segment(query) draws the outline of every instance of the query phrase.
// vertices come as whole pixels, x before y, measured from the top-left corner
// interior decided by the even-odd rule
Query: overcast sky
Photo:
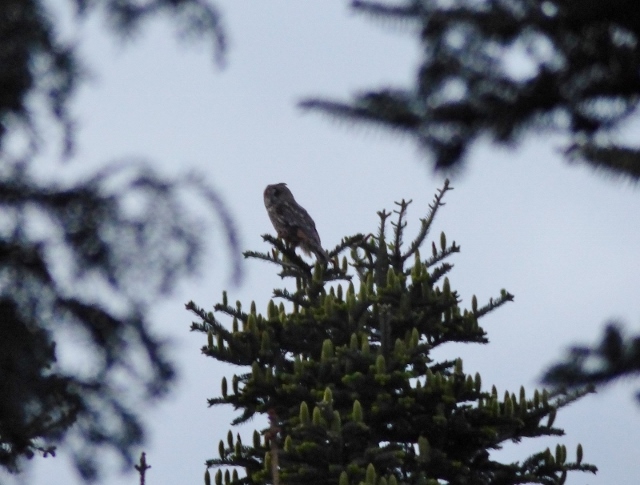
[[[172,26],[164,20],[149,25],[133,42],[123,45],[104,33],[102,18],[94,17],[76,35],[93,76],[73,103],[79,126],[77,157],[62,170],[86,173],[127,156],[151,160],[167,175],[196,170],[215,186],[230,207],[242,234],[242,249],[266,250],[260,234],[273,233],[261,195],[266,184],[285,182],[314,219],[325,247],[332,248],[344,235],[376,231],[378,209],[392,209],[394,200],[412,199],[409,230],[413,235],[443,177],[434,173],[410,139],[372,127],[339,122],[296,108],[297,100],[314,94],[343,99],[363,88],[410,85],[419,59],[417,36],[399,26],[381,24],[348,11],[345,1],[219,1],[230,38],[226,69],[216,69],[209,45],[177,43]],[[474,293],[482,303],[505,287],[516,300],[481,320],[491,342],[488,346],[445,346],[434,355],[438,358],[463,357],[466,373],[481,372],[484,386],[517,392],[522,383],[531,395],[542,372],[573,343],[591,343],[600,337],[603,324],[613,318],[622,320],[630,331],[640,331],[640,275],[637,252],[640,247],[640,192],[632,185],[565,163],[556,153],[564,140],[549,134],[529,138],[513,152],[479,143],[470,154],[464,171],[451,179],[455,190],[449,193],[431,238],[443,231],[463,249],[449,261],[456,265],[449,279],[468,307]],[[226,254],[219,232],[211,231],[210,256],[200,278],[186,282],[172,298],[159,302],[154,310],[155,330],[171,338],[181,380],[169,399],[147,413],[149,429],[147,485],[201,484],[205,459],[217,457],[218,441],[226,437],[233,410],[207,407],[206,399],[220,394],[220,378],[235,371],[199,353],[207,337],[189,332],[191,317],[183,308],[189,299],[208,309],[220,300],[222,289],[229,289],[230,301],[255,302],[263,312],[278,280],[275,267],[255,260],[245,263],[246,277],[239,287],[231,288]],[[636,484],[640,475],[640,407],[634,403],[634,384],[626,381],[560,411],[555,424],[568,433],[562,439],[538,439],[505,448],[504,459],[520,460],[557,442],[567,445],[570,460],[574,458],[576,444],[583,443],[585,460],[599,466],[598,476],[570,473],[567,484]],[[55,459],[38,458],[26,484],[80,484],[63,453]],[[115,469],[106,484],[138,484],[137,475],[120,476]],[[246,437],[263,422],[257,421],[239,431]]]

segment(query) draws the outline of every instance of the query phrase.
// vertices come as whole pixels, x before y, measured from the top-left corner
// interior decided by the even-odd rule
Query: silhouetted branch
[[[152,467],[147,465],[146,458],[146,453],[142,452],[139,460],[139,464],[136,464],[134,468],[138,471],[140,478],[140,485],[145,485],[146,481],[145,480],[146,475],[146,471]]]
[[[544,382],[558,387],[565,387],[572,389],[589,385],[599,386],[612,382],[622,377],[633,376],[640,374],[640,336],[625,337],[617,324],[608,325],[600,342],[594,346],[576,346],[570,349],[564,361],[554,365],[545,373]],[[636,396],[640,402],[640,391]]]

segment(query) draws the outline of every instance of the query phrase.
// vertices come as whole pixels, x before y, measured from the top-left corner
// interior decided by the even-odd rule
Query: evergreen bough
[[[461,300],[447,277],[453,266],[444,261],[461,248],[441,234],[438,246],[432,242],[431,255],[424,260],[419,251],[450,188],[448,180],[436,195],[415,239],[407,247],[403,241],[408,200],[399,202],[394,213],[379,212],[380,224],[377,235],[349,237],[329,253],[334,264],[311,267],[280,241],[267,235],[262,237],[275,247],[270,253],[246,252],[245,256],[278,264],[283,278],[296,280],[295,291],[284,289],[273,292],[282,302],[269,301],[266,315],[258,314],[254,302],[246,313],[239,302],[230,306],[225,293],[214,309],[232,319],[231,331],[210,313],[190,302],[186,307],[201,319],[191,329],[207,334],[208,342],[201,350],[207,357],[251,369],[222,381],[222,396],[208,400],[210,405],[229,404],[241,412],[231,425],[243,424],[258,414],[268,414],[270,426],[260,432],[254,431],[252,443],[246,443],[229,431],[226,442],[219,441],[219,457],[206,461],[205,484],[211,483],[210,467],[227,467],[215,475],[215,484],[356,484],[377,485],[418,484],[562,484],[570,470],[596,472],[596,467],[582,462],[582,446],[578,446],[575,458],[569,458],[565,446],[558,444],[553,452],[547,448],[520,462],[502,463],[490,455],[507,441],[544,436],[562,436],[563,430],[553,426],[557,410],[592,391],[584,388],[571,393],[536,391],[528,398],[523,387],[516,393],[484,389],[480,374],[465,374],[461,358],[434,362],[430,356],[434,348],[452,342],[489,343],[478,320],[514,298],[505,290],[481,307],[474,296],[469,309],[460,308]]]
[[[570,161],[586,164],[608,174],[640,179],[640,146],[626,145],[618,134],[638,111],[640,99],[640,12],[630,0],[448,0],[350,0],[353,10],[384,23],[405,26],[419,44],[420,57],[414,80],[409,85],[369,87],[346,100],[314,96],[302,101],[300,106],[351,121],[371,123],[408,134],[432,157],[436,169],[460,168],[476,141],[489,139],[506,147],[513,147],[528,134],[547,133],[561,134],[570,141],[563,152]]]

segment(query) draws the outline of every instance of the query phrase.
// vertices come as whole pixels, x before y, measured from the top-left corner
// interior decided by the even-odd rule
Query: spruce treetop
[[[582,462],[582,447],[570,458],[564,445],[540,451],[519,462],[502,463],[490,455],[506,442],[544,436],[562,436],[563,430],[554,426],[556,411],[591,391],[583,388],[570,394],[536,390],[529,397],[522,386],[517,393],[487,390],[479,373],[465,373],[461,357],[437,361],[430,356],[433,349],[451,342],[488,344],[486,333],[478,320],[514,298],[506,289],[481,306],[473,296],[470,308],[464,308],[448,277],[453,266],[446,261],[461,248],[442,233],[426,259],[420,253],[450,187],[448,180],[435,196],[414,240],[404,243],[408,201],[402,200],[393,212],[379,211],[380,224],[376,234],[347,237],[328,254],[333,264],[310,266],[280,241],[268,235],[262,237],[274,247],[269,253],[247,252],[244,256],[277,264],[285,281],[295,281],[295,289],[277,289],[263,316],[252,302],[247,313],[240,303],[230,304],[226,292],[214,311],[231,319],[231,328],[190,301],[186,307],[200,319],[191,328],[208,336],[202,354],[246,369],[222,383],[222,396],[208,400],[210,405],[231,404],[240,413],[231,424],[245,423],[259,413],[269,416],[269,427],[254,432],[251,444],[230,432],[219,446],[219,457],[207,460],[207,467],[233,467],[233,472],[217,470],[215,484],[341,484],[394,485],[400,483],[425,484],[470,484],[563,483],[569,470],[596,472],[596,467]],[[212,482],[207,469],[204,483]]]

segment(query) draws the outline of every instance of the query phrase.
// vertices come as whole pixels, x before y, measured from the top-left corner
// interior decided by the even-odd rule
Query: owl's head
[[[265,202],[269,202],[273,203],[279,200],[292,200],[293,196],[291,192],[286,185],[286,183],[277,183],[279,184],[268,185],[264,192],[264,198]]]

